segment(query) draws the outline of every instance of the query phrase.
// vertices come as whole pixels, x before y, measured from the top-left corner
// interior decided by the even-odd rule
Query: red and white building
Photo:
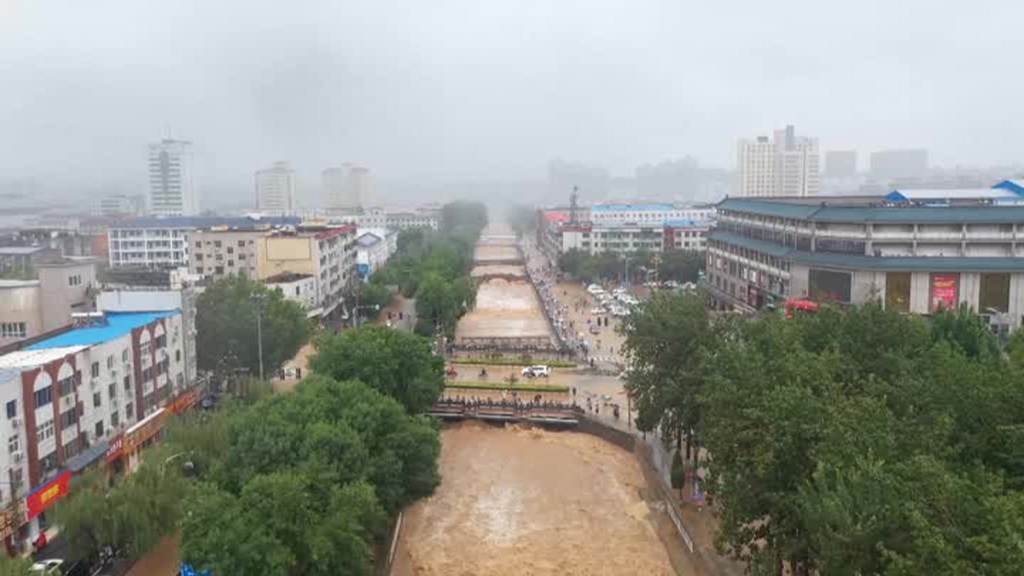
[[[115,442],[141,423],[160,418],[166,407],[191,392],[195,377],[194,360],[185,357],[195,347],[185,345],[190,336],[179,310],[95,313],[79,319],[79,326],[54,336],[27,344],[0,357],[0,433],[6,436],[6,447],[0,445],[0,535],[9,545],[36,537],[45,522],[46,511],[68,492],[70,476],[95,463],[102,463]]]

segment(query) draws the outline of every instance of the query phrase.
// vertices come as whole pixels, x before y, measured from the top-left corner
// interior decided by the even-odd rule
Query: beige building
[[[0,347],[27,338],[32,338],[71,324],[71,313],[90,311],[93,307],[93,290],[96,286],[96,261],[89,258],[36,264],[37,280],[0,280]]]
[[[259,247],[263,238],[272,232],[268,230],[240,230],[212,228],[208,230],[191,231],[187,236],[187,243],[189,250],[188,268],[190,273],[217,280],[230,275],[238,275],[252,279],[259,279],[258,270]]]
[[[311,310],[316,316],[326,315],[342,304],[344,293],[355,280],[356,262],[355,225],[348,224],[337,227],[301,227],[297,229],[253,230],[210,229],[190,233],[187,240],[190,248],[189,273],[216,280],[231,275],[240,275],[251,279],[264,281],[290,274],[314,277],[316,300]]]

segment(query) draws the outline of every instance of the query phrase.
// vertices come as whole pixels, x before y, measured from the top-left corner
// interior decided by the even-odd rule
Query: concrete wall
[[[38,282],[21,282],[18,286],[0,287],[0,322],[9,323],[26,323],[26,338],[33,337],[43,332],[41,290]],[[6,338],[0,337],[0,346],[21,340],[21,338]]]
[[[96,286],[96,266],[94,262],[75,264],[45,265],[38,267],[43,305],[43,330],[48,331],[71,324],[70,313],[75,312],[84,312],[92,309],[90,290]]]
[[[315,239],[302,237],[270,237],[261,239],[262,245],[257,251],[258,255],[257,275],[260,280],[285,272],[314,275],[319,272],[316,251],[314,245]]]

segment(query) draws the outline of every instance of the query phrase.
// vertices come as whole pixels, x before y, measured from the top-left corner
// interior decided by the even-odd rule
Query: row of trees
[[[257,395],[226,403],[216,411],[190,414],[173,422],[163,443],[147,451],[145,462],[131,475],[110,483],[103,474],[89,475],[76,481],[71,494],[58,507],[58,520],[78,557],[95,557],[105,545],[135,557],[149,549],[162,537],[182,531],[182,560],[214,574],[347,575],[373,574],[376,548],[382,543],[390,519],[408,503],[431,494],[440,481],[436,464],[441,444],[436,424],[420,414],[440,392],[443,384],[443,361],[431,354],[431,341],[414,334],[372,326],[335,335],[321,335],[311,365],[314,374],[298,385],[293,394]]]
[[[561,254],[558,261],[559,268],[564,274],[584,282],[590,282],[620,279],[626,274],[628,257],[628,269],[631,281],[644,281],[652,277],[653,270],[657,268],[657,277],[659,281],[696,282],[704,268],[704,256],[701,252],[681,250],[668,250],[657,254],[644,250],[628,254],[606,251],[592,255],[582,250],[574,249]]]
[[[480,203],[459,201],[443,205],[441,213],[441,229],[437,232],[422,229],[403,231],[398,238],[398,252],[387,264],[373,276],[367,291],[377,294],[381,290],[372,286],[397,285],[404,296],[416,299],[416,308],[419,321],[416,327],[417,334],[430,335],[439,329],[449,334],[453,332],[457,320],[475,305],[476,285],[470,275],[475,244],[487,222],[486,208]]]
[[[786,320],[774,315],[753,320],[730,317],[710,318],[699,295],[657,294],[625,322],[626,348],[634,366],[627,382],[639,405],[638,427],[664,432],[696,467],[703,446],[708,474],[704,487],[721,513],[719,542],[724,550],[747,561],[755,574],[1019,574],[1024,556],[1024,336],[1018,335],[1003,352],[980,318],[966,309],[941,313],[929,320],[889,312],[874,304],[854,309],[825,308],[818,314]]]

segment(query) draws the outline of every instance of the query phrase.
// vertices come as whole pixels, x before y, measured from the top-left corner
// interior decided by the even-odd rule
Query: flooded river
[[[651,512],[639,493],[645,485],[641,470],[633,455],[600,439],[582,433],[494,427],[478,423],[467,422],[444,429],[441,461],[442,483],[434,496],[411,506],[407,513],[393,574],[397,576],[546,575],[671,575],[676,573],[649,517]]]

